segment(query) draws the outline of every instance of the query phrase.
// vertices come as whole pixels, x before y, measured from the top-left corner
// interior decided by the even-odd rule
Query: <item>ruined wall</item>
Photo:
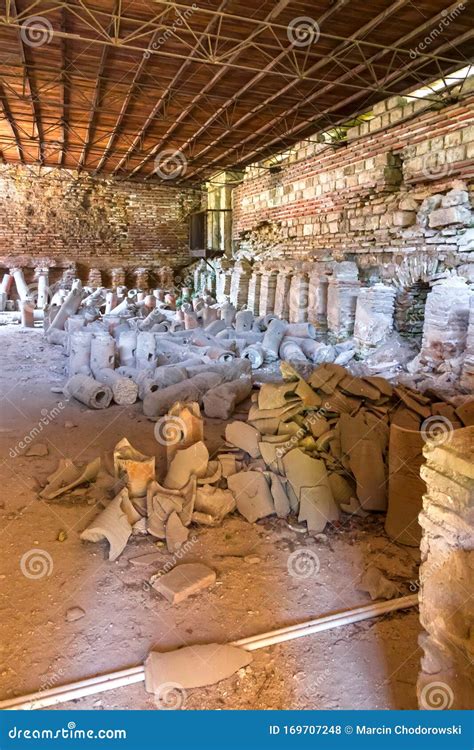
[[[436,109],[428,109],[425,101],[408,101],[395,97],[376,105],[373,120],[349,130],[347,143],[336,146],[320,143],[301,143],[277,175],[256,167],[249,171],[244,182],[234,190],[234,248],[249,258],[265,261],[292,259],[303,261],[355,260],[366,278],[384,263],[401,264],[406,256],[432,257],[435,263],[451,269],[472,261],[474,238],[468,192],[473,192],[474,122],[474,97],[472,92],[459,98],[459,102]],[[450,199],[441,200],[453,187],[457,190],[459,203],[449,204]],[[387,274],[394,277],[393,266]],[[431,204],[432,195],[440,196]]]
[[[158,268],[163,265],[175,267],[188,263],[188,213],[199,206],[199,192],[158,185],[96,178],[68,171],[4,165],[0,167],[0,268],[20,265],[26,267],[45,266],[67,267],[74,261],[80,275],[87,278],[90,269],[124,268],[125,273],[132,273],[137,267]]]
[[[421,475],[428,488],[423,500],[423,510],[419,518],[423,533],[421,548],[422,560],[420,579],[420,618],[425,631],[420,638],[423,654],[418,684],[418,696],[420,709],[471,709],[474,690],[474,668],[472,660],[472,625],[474,614],[471,590],[474,561],[474,463],[474,426],[452,432],[446,419],[443,432],[424,447],[426,463],[421,469]]]

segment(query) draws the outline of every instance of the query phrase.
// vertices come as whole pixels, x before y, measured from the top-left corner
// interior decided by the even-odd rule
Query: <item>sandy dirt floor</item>
[[[210,589],[174,607],[148,586],[148,579],[172,558],[162,546],[157,547],[151,537],[133,537],[116,563],[107,561],[107,544],[82,542],[78,535],[103,506],[94,488],[79,491],[49,503],[38,499],[38,490],[62,457],[85,463],[109,450],[125,435],[139,451],[157,456],[159,465],[163,466],[163,448],[154,439],[153,424],[142,415],[140,402],[132,407],[111,406],[107,411],[92,411],[52,390],[65,383],[63,349],[46,344],[40,329],[22,330],[17,326],[0,326],[1,373],[0,378],[0,700],[142,663],[150,649],[168,650],[187,644],[230,641],[369,602],[369,595],[357,590],[357,582],[366,565],[374,564],[399,583],[401,594],[413,593],[417,579],[418,550],[390,543],[383,530],[383,516],[372,514],[367,520],[345,516],[339,526],[315,538],[289,527],[285,520],[267,519],[252,526],[236,514],[228,517],[220,528],[195,529],[182,561],[203,561],[217,571],[217,583]],[[184,709],[416,709],[415,689],[420,653],[416,642],[420,629],[416,608],[256,651],[251,665],[217,686],[187,691],[178,701]],[[70,709],[157,709],[156,703],[141,683],[58,706]],[[205,432],[211,454],[223,443],[224,423],[208,420]],[[49,455],[26,458],[17,444],[33,433],[33,444],[46,443]],[[310,550],[304,578],[291,575],[290,554]],[[146,552],[160,552],[163,560],[145,568],[130,564],[130,559]],[[85,610],[83,618],[69,622],[65,613],[75,606]],[[40,567],[33,565],[35,553]]]

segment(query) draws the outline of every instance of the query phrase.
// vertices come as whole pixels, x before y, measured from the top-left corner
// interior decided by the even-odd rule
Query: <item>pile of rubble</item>
[[[342,513],[365,515],[371,511],[387,511],[387,535],[406,544],[419,545],[420,532],[417,519],[424,489],[418,473],[425,441],[447,440],[454,429],[474,424],[474,399],[462,396],[446,401],[433,392],[426,396],[378,377],[354,377],[342,366],[329,363],[315,368],[307,381],[289,363],[281,363],[283,383],[266,383],[252,394],[247,421],[229,422],[225,430],[226,445],[211,458],[204,441],[204,424],[197,401],[177,402],[155,423],[156,440],[166,447],[166,473],[157,477],[154,457],[141,454],[124,438],[115,448],[109,486],[115,497],[81,535],[87,541],[109,540],[111,560],[118,558],[132,533],[147,534],[166,542],[168,550],[173,554],[188,541],[190,525],[215,526],[236,509],[250,523],[274,514],[282,518],[295,515],[310,533],[319,533],[339,520]],[[84,482],[93,482],[100,472],[99,458],[81,470],[64,460],[40,496],[49,501]]]

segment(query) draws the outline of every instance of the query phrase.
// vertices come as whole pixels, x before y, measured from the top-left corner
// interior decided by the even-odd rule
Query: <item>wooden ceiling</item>
[[[473,18],[469,4],[442,0],[214,0],[171,2],[155,0],[0,0],[0,150],[3,161],[64,167],[120,177],[196,183],[220,169],[238,168],[284,149],[304,137],[329,128],[367,110],[378,100],[413,89],[467,65],[472,50]]]

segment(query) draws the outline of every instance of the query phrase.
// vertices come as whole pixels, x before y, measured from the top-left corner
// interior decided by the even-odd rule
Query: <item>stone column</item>
[[[249,285],[251,270],[250,265],[244,261],[240,261],[236,263],[232,272],[230,294],[230,300],[237,310],[247,305]]]
[[[102,284],[102,277],[100,269],[96,268],[91,268],[88,273],[87,286],[92,287],[100,287]]]
[[[265,316],[270,313],[274,313],[275,303],[275,299],[277,280],[277,271],[274,269],[264,269],[262,271],[260,291],[260,296],[258,314],[261,316]]]
[[[141,290],[146,291],[148,290],[150,285],[149,282],[149,273],[148,269],[144,268],[137,268],[135,274],[135,279],[136,287]]]
[[[35,269],[35,275],[37,286],[36,305],[38,309],[44,309],[49,301],[49,273],[48,268],[39,267]]]
[[[255,315],[259,314],[260,300],[261,289],[262,273],[261,269],[255,266],[249,281],[247,308]]]
[[[426,302],[422,344],[420,355],[421,363],[436,371],[440,365],[448,361],[452,363],[463,353],[466,343],[469,314],[470,297],[471,293],[465,280],[458,277],[450,277],[435,285],[428,295]]]
[[[292,274],[289,270],[285,268],[278,273],[275,296],[275,306],[274,313],[279,317],[288,320],[289,314],[289,297],[292,275]]]
[[[121,286],[125,286],[125,269],[122,267],[118,267],[111,270],[111,285],[114,287]]]
[[[354,329],[354,336],[360,352],[367,352],[381,343],[393,331],[395,288],[378,283],[373,286],[360,289],[356,305],[356,311]]]
[[[420,619],[425,631],[419,638],[424,652],[417,687],[420,709],[471,709],[474,692],[473,636],[474,608],[472,585],[474,566],[474,426],[440,434],[437,441],[428,441],[424,449],[426,463],[421,469],[421,475],[427,485],[427,492],[423,499],[423,509],[419,517],[423,533],[421,546],[422,562],[420,574]]]
[[[300,323],[307,322],[308,318],[309,290],[309,286],[308,275],[302,271],[294,274],[291,280],[289,298],[289,323]]]
[[[318,333],[323,334],[327,332],[327,312],[328,290],[328,277],[319,270],[315,269],[310,272],[309,277],[308,302],[308,321],[314,325]]]
[[[333,273],[329,279],[328,294],[328,329],[332,339],[338,341],[349,338],[353,335],[357,299],[360,287],[360,281],[358,281],[358,270],[355,263],[347,261],[334,264]]]

